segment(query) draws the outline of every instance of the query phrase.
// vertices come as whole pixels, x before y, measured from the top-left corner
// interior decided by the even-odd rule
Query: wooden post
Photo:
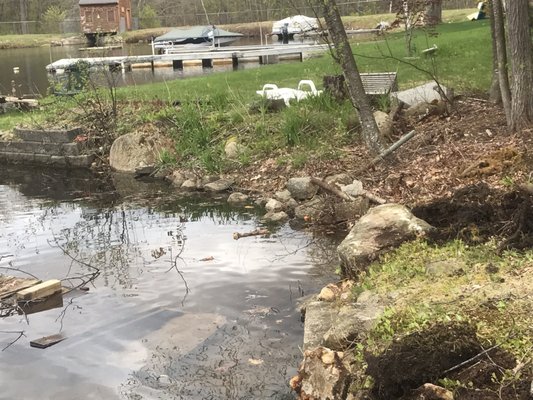
[[[237,69],[238,67],[239,61],[238,57],[234,54],[233,56],[232,54],[232,64],[234,69]]]

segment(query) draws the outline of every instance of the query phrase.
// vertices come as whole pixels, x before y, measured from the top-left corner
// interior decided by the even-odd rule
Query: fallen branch
[[[355,198],[342,191],[334,184],[330,184],[326,182],[315,177],[311,177],[311,182],[316,185],[328,192],[333,194],[339,197],[344,200],[350,201],[354,201]],[[384,199],[372,194],[367,191],[363,191],[360,195],[369,199],[369,200],[379,204],[385,204],[387,201]]]
[[[0,331],[1,334],[16,334],[19,336],[13,340],[3,348],[2,349],[1,351],[4,351],[10,347],[23,337],[25,337],[25,331]]]
[[[311,177],[311,183],[312,183],[318,186],[326,191],[331,193],[341,198],[342,199],[349,201],[354,201],[353,197],[352,197],[347,194],[343,192],[334,184],[330,184],[322,180],[315,177]]]
[[[271,233],[268,229],[263,229],[259,228],[255,230],[250,232],[244,233],[239,233],[237,232],[233,233],[233,240],[237,240],[241,238],[254,236],[258,236],[267,235]]]
[[[369,168],[377,164],[382,161],[386,157],[392,153],[396,150],[415,136],[416,132],[413,130],[402,137],[387,149],[374,158],[371,162],[356,172],[355,175],[359,175],[360,174]]]
[[[482,351],[474,356],[446,370],[441,375],[445,375],[462,367],[468,364],[484,355],[493,350],[501,346],[501,343],[500,343]]]

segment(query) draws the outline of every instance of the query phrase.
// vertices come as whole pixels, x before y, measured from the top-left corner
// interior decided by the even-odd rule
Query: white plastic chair
[[[311,80],[301,80],[298,85],[298,89],[286,88],[279,88],[277,85],[268,83],[264,85],[262,90],[256,91],[256,93],[266,98],[271,100],[280,99],[284,100],[285,104],[290,107],[290,101],[293,100],[299,101],[311,96],[316,96],[320,95],[323,91],[318,91],[313,81]],[[304,86],[309,86],[309,90],[303,90]]]

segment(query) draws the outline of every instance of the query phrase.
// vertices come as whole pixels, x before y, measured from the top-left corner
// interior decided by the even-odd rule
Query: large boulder
[[[109,162],[111,167],[115,170],[121,172],[134,173],[139,167],[154,166],[160,163],[160,156],[163,151],[167,151],[173,148],[173,141],[158,134],[151,134],[140,132],[135,132],[120,136],[114,142],[110,149]]]
[[[386,113],[382,111],[375,111],[374,113],[374,117],[379,130],[382,135],[383,136],[388,138],[392,136],[393,130],[393,121],[391,117]]]
[[[344,277],[357,278],[360,273],[366,270],[368,265],[386,251],[396,247],[406,241],[411,240],[420,235],[424,235],[434,228],[428,223],[414,216],[405,206],[398,204],[385,204],[372,209],[357,221],[348,235],[338,247],[338,252]]]
[[[318,191],[318,187],[312,183],[310,177],[302,177],[300,178],[291,178],[287,183],[287,188],[291,194],[292,197],[297,200],[307,200],[312,198]]]

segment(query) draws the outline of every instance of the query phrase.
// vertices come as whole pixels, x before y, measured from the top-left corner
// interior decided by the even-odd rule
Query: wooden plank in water
[[[18,300],[32,300],[49,296],[55,293],[61,292],[61,282],[58,280],[49,280],[18,292],[17,297]]]
[[[52,335],[44,337],[31,341],[30,342],[30,346],[32,347],[44,349],[51,346],[56,344],[66,339],[66,337],[61,334],[54,334],[56,335]]]
[[[3,299],[12,295],[21,290],[28,288],[37,284],[41,283],[41,281],[37,279],[25,278],[21,278],[10,276],[0,276],[0,299]]]

